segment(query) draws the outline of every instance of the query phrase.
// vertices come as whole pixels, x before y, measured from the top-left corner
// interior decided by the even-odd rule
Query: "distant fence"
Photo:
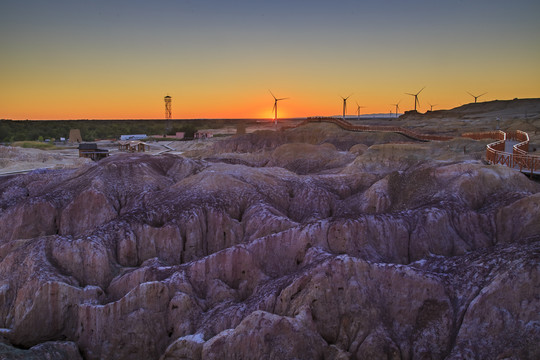
[[[309,123],[318,122],[328,122],[333,123],[344,129],[349,131],[366,132],[389,132],[398,133],[413,139],[423,141],[447,141],[453,138],[449,136],[444,136],[418,133],[402,127],[394,126],[361,125],[354,125],[341,118],[333,117],[310,117],[297,126],[301,126]]]

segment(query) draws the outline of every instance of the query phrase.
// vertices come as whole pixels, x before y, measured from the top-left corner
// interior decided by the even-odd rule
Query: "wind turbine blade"
[[[404,93],[411,96],[417,96],[414,94],[408,93]]]
[[[467,92],[470,96],[475,97],[474,95],[467,91]]]
[[[478,97],[485,96],[483,95],[487,94],[487,91],[486,93],[484,93],[478,96]]]
[[[283,100],[290,99],[288,96],[287,98],[283,98],[275,99],[278,101]]]
[[[420,94],[425,88],[425,85],[416,95],[416,96]]]
[[[269,90],[270,93],[275,100],[276,98],[273,93]]]

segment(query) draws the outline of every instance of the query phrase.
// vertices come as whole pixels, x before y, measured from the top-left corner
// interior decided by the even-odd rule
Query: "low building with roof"
[[[184,139],[185,135],[185,132],[176,132],[176,134],[174,135],[165,135],[159,134],[149,136],[152,138],[159,139]]]
[[[144,142],[140,141],[118,141],[119,151],[134,152],[144,152],[150,149],[150,145]]]
[[[109,156],[109,151],[105,149],[100,149],[98,148],[96,143],[81,143],[78,148],[79,152],[79,157],[89,158],[94,161],[98,161]]]
[[[121,141],[141,140],[146,139],[148,136],[146,134],[132,134],[128,135],[121,135],[120,138]]]

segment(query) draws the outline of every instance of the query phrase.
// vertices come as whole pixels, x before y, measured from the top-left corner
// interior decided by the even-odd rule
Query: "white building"
[[[120,138],[121,141],[140,140],[147,138],[147,135],[145,134],[134,134],[130,135],[121,135]]]

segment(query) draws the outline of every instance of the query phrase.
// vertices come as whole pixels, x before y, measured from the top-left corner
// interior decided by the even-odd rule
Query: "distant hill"
[[[485,115],[494,113],[498,113],[502,116],[510,113],[514,114],[519,113],[527,114],[528,113],[540,113],[540,98],[533,98],[529,99],[497,100],[492,101],[466,104],[449,110],[428,111],[424,115],[436,117],[462,117],[468,115],[481,114]]]

